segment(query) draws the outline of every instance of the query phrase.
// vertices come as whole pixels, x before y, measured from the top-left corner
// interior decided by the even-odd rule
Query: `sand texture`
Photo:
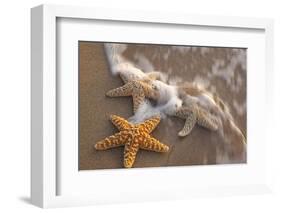
[[[189,47],[182,49],[175,47],[159,45],[142,45],[128,44],[123,56],[144,71],[158,70],[170,76],[172,81],[176,82],[193,81],[203,84],[208,91],[218,94],[229,108],[235,123],[246,137],[246,49],[221,48]],[[109,122],[109,115],[113,114],[128,118],[133,115],[131,97],[110,98],[105,96],[106,91],[124,85],[119,76],[111,75],[109,64],[106,59],[103,43],[87,42],[79,42],[79,170],[85,170],[102,169],[123,168],[123,146],[104,151],[98,151],[94,149],[94,143],[119,131]],[[239,137],[230,131],[227,126],[224,126],[227,139],[216,132],[208,130],[196,125],[188,137],[179,138],[178,133],[183,126],[184,120],[174,117],[169,117],[162,120],[156,129],[152,132],[153,136],[170,147],[170,151],[166,153],[158,153],[140,150],[137,155],[134,167],[151,167],[217,164],[240,163],[246,163],[246,148]]]

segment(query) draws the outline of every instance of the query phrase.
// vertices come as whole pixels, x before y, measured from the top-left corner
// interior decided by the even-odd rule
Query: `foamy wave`
[[[134,57],[136,61],[136,67],[138,67],[145,72],[150,72],[155,70],[153,65],[144,55],[137,53],[134,56]]]
[[[241,55],[241,51],[237,50],[233,52],[234,55],[227,66],[226,65],[224,60],[216,60],[212,68],[208,81],[204,79],[199,75],[195,76],[193,84],[187,83],[189,85],[185,91],[181,85],[185,84],[182,79],[175,76],[170,77],[172,70],[168,71],[168,75],[160,72],[160,76],[158,80],[150,79],[150,82],[159,93],[159,99],[152,101],[147,99],[138,109],[135,113],[129,120],[134,123],[139,123],[155,115],[159,115],[164,119],[168,116],[174,115],[175,111],[184,105],[189,106],[196,104],[218,118],[220,123],[220,128],[219,132],[223,137],[227,137],[228,131],[224,131],[224,127],[233,130],[239,137],[243,135],[240,129],[235,124],[226,103],[225,103],[214,94],[210,93],[206,88],[210,86],[211,79],[216,76],[224,79],[229,86],[233,86],[234,72],[235,68],[240,64],[244,70],[245,59],[245,55]],[[112,44],[105,44],[105,49],[108,60],[111,67],[111,71],[114,75],[122,73],[129,81],[147,79],[150,72],[154,71],[154,66],[144,55],[137,53],[134,55],[135,63],[130,62],[121,55],[126,51],[127,45],[110,43]],[[172,47],[171,49],[182,54],[192,51],[192,47]],[[237,81],[237,85],[231,90],[238,92],[242,82],[241,78],[238,74]],[[233,104],[239,114],[243,114],[246,107],[239,108],[237,103]],[[208,54],[210,48],[201,49],[202,54]],[[166,60],[171,54],[169,50],[164,56]],[[213,93],[216,91],[216,87],[211,87]],[[189,95],[188,91],[193,91]]]
[[[107,43],[103,45],[107,56],[108,62],[109,62],[112,74],[116,75],[118,72],[117,65],[121,64],[122,63],[126,62],[128,63],[124,58],[123,56],[122,58],[122,53],[126,50],[127,46],[126,44],[119,44]]]
[[[135,123],[135,124],[140,123],[154,116],[159,115],[160,115],[162,119],[164,119],[169,115],[173,115],[176,109],[181,106],[182,102],[181,100],[176,97],[173,97],[166,102],[167,103],[154,105],[149,101],[147,100],[143,103],[141,105],[135,113],[134,116],[130,117],[129,120],[130,122]]]
[[[209,75],[210,78],[217,77],[218,77],[224,80],[231,90],[233,92],[239,93],[241,86],[242,82],[242,78],[240,74],[235,75],[235,70],[238,66],[242,66],[241,67],[244,72],[246,69],[246,53],[244,50],[234,49],[232,51],[232,55],[228,57],[229,63],[226,64],[224,60],[219,59],[215,60],[213,65],[212,68],[211,75]]]

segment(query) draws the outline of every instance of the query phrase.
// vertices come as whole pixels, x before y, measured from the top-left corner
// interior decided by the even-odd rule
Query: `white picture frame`
[[[273,21],[269,19],[246,18],[236,17],[223,17],[167,13],[160,13],[144,11],[128,11],[107,9],[66,6],[42,5],[31,9],[31,27],[32,85],[31,91],[32,95],[31,142],[31,199],[32,203],[43,208],[65,206],[88,205],[100,203],[107,203],[149,200],[160,200],[211,195],[224,195],[262,193],[270,191],[270,172],[265,150],[270,144],[270,114],[273,103],[271,91],[273,87]],[[207,181],[205,185],[200,186],[199,182],[194,181],[191,185],[181,188],[177,184],[166,185],[163,190],[158,186],[165,183],[170,179],[174,179],[181,174],[185,174],[186,167],[176,168],[165,168],[165,170],[157,170],[153,177],[161,176],[162,179],[157,187],[152,187],[150,192],[146,193],[146,187],[140,186],[133,190],[123,190],[124,186],[118,187],[112,192],[108,192],[101,187],[93,194],[83,193],[87,190],[85,185],[78,186],[84,189],[77,194],[59,194],[58,185],[64,180],[59,177],[62,167],[58,165],[59,155],[57,143],[57,104],[58,100],[57,89],[59,83],[56,72],[58,68],[57,61],[57,51],[58,47],[57,36],[58,22],[60,18],[66,19],[91,20],[98,20],[100,25],[107,21],[118,22],[118,26],[128,22],[145,25],[152,24],[160,26],[165,26],[168,30],[174,26],[196,26],[204,28],[216,29],[231,32],[235,30],[257,30],[263,34],[257,41],[262,47],[261,59],[260,78],[250,74],[250,79],[260,81],[262,86],[252,84],[260,93],[264,104],[256,109],[247,109],[262,114],[265,110],[269,111],[268,116],[261,116],[261,122],[266,123],[265,131],[259,131],[262,127],[254,122],[254,112],[250,117],[248,125],[258,125],[253,127],[261,134],[253,138],[249,137],[250,150],[254,140],[259,140],[258,136],[262,136],[263,141],[260,142],[260,148],[256,152],[256,160],[259,156],[263,162],[259,169],[255,163],[253,168],[232,166],[227,168],[221,168],[216,171],[211,167],[193,169],[195,175],[192,180],[200,179],[199,175],[205,175],[206,171],[214,173],[212,179],[219,175],[222,170],[229,174],[235,174],[237,178],[241,180],[231,184],[231,178],[227,181],[213,181],[213,185]],[[141,172],[147,175],[151,174],[151,170],[121,170],[114,174],[121,176],[125,173],[129,178],[135,178]],[[65,187],[78,192],[80,188],[68,188],[79,183],[70,182]],[[252,181],[249,173],[253,172],[261,176]],[[83,173],[84,179],[76,179],[80,181],[84,180],[89,181],[89,174]],[[245,169],[245,181],[242,175],[236,174]],[[104,172],[104,181],[111,173]],[[257,100],[253,98],[251,106],[254,106]],[[131,196],[120,196],[126,193]],[[91,181],[93,177],[98,178],[98,176],[91,176]],[[187,169],[192,172],[192,168]],[[103,181],[100,177],[99,182]],[[73,177],[71,181],[77,178]]]

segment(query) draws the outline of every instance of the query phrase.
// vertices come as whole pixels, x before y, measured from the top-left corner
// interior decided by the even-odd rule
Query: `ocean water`
[[[237,48],[197,47],[189,46],[151,45],[143,44],[122,44],[106,43],[104,46],[107,58],[110,65],[110,70],[113,76],[117,77],[120,72],[128,76],[129,79],[138,80],[145,78],[148,73],[157,71],[161,74],[159,80],[152,81],[160,93],[160,98],[155,103],[147,99],[133,116],[128,119],[135,124],[141,122],[156,114],[161,114],[162,119],[168,119],[168,128],[174,128],[175,123],[169,119],[178,108],[195,103],[206,110],[219,118],[220,122],[218,133],[223,139],[224,143],[223,151],[217,149],[217,163],[225,163],[231,161],[229,154],[232,150],[233,141],[240,141],[243,145],[242,158],[246,158],[246,122],[247,112],[246,108],[247,56],[247,49]],[[184,98],[179,96],[180,86],[186,84],[190,85],[194,88],[203,92],[198,95],[188,94]],[[216,97],[219,97],[219,103]]]

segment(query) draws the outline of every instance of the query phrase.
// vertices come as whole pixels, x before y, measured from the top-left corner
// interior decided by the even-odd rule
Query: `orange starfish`
[[[133,166],[138,150],[141,149],[158,152],[168,152],[169,148],[167,145],[161,143],[161,142],[149,135],[156,127],[160,121],[160,116],[156,116],[149,119],[142,123],[138,124],[134,124],[130,123],[125,119],[115,115],[111,115],[110,118],[113,124],[118,128],[119,132],[100,141],[95,144],[95,149],[100,150],[104,150],[120,146],[125,146],[124,151],[124,167],[129,168]]]

